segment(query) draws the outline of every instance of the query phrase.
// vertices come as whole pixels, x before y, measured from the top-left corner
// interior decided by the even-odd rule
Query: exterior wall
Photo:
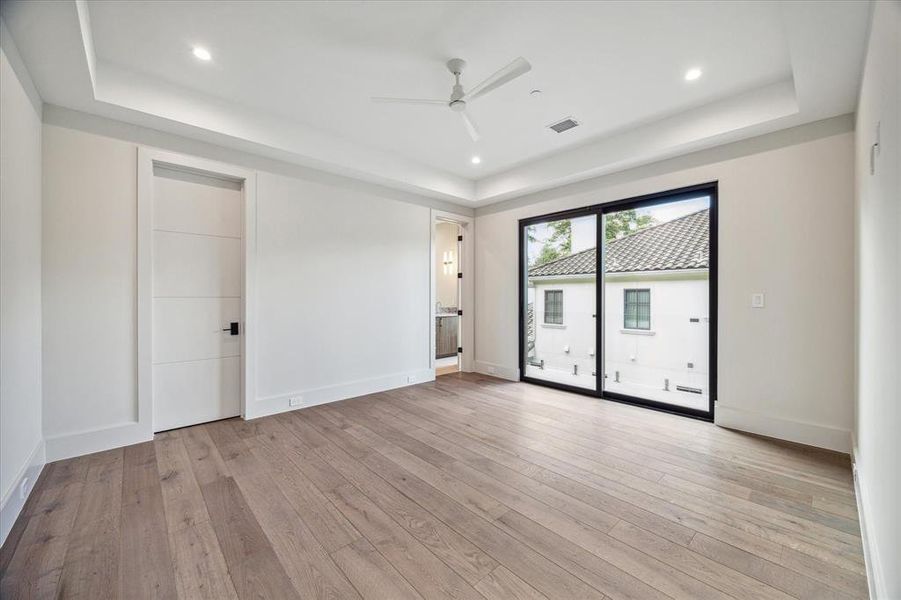
[[[703,389],[705,396],[708,392],[708,282],[705,278],[690,280],[608,280],[605,286],[605,372],[612,384],[615,371],[620,371],[620,383],[648,388],[649,393],[664,389],[664,378],[670,379],[670,388],[674,391],[677,384]],[[650,289],[651,307],[651,331],[624,330],[624,289]],[[689,318],[700,318],[700,323],[690,323]],[[693,363],[694,368],[688,368],[687,363]]]
[[[535,347],[532,355],[538,360],[544,359],[546,374],[540,374],[551,376],[550,371],[555,371],[562,375],[573,374],[573,365],[578,365],[579,381],[566,381],[571,384],[594,388],[592,373],[595,369],[595,328],[593,315],[595,311],[595,283],[593,279],[566,280],[534,282],[534,317]],[[545,290],[563,290],[563,325],[544,324]]]
[[[605,288],[605,372],[611,388],[618,370],[621,383],[648,389],[649,393],[662,390],[664,378],[669,378],[672,391],[678,385],[702,388],[706,396],[708,389],[708,283],[706,274],[697,274],[691,279],[668,279],[616,276],[608,278]],[[555,280],[534,280],[535,344],[533,354],[535,361],[544,360],[545,372],[535,375],[589,388],[594,386],[592,372],[596,370],[595,351],[595,280]],[[624,330],[624,307],[623,294],[625,289],[651,289],[651,331]],[[545,290],[563,290],[564,322],[563,326],[543,324]],[[574,365],[578,365],[579,381],[571,377]],[[690,323],[690,317],[699,317],[700,323]],[[694,364],[693,369],[686,366],[690,362]]]

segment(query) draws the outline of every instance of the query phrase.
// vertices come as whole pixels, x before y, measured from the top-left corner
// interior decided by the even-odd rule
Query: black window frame
[[[544,292],[543,323],[547,325],[564,325],[563,289],[546,289]],[[556,316],[559,318],[559,321],[553,320],[555,321],[548,320],[549,313],[548,308],[549,304],[548,299],[549,294],[559,295],[559,300],[553,303],[558,310],[554,311]]]
[[[713,421],[717,395],[718,231],[718,181],[706,183],[543,215],[538,215],[519,220],[519,375],[520,381],[608,400],[630,404],[707,421]],[[527,227],[556,220],[595,215],[598,220],[596,231],[598,249],[604,249],[606,243],[603,227],[603,215],[628,209],[641,208],[696,198],[703,195],[710,197],[709,220],[709,260],[708,275],[709,337],[708,410],[693,409],[608,391],[603,388],[603,376],[596,377],[596,386],[594,390],[526,376],[526,308],[528,277],[527,250],[528,246]],[[596,365],[604,365],[603,338],[603,318],[596,318]],[[595,306],[597,315],[604,315],[604,276],[600,272],[596,280]],[[600,259],[604,252],[599,252]]]
[[[650,288],[625,288],[623,291],[623,328],[628,330],[643,331],[651,331],[651,292]],[[647,301],[643,302],[639,300],[632,303],[636,308],[634,316],[634,325],[629,325],[629,311],[630,305],[629,296],[633,295],[637,297],[642,293],[646,293],[647,297]],[[647,327],[641,327],[641,316],[638,309],[643,306],[647,306]]]

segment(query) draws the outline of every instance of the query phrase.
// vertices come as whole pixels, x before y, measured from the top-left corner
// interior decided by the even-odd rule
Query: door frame
[[[718,181],[705,183],[568,210],[521,219],[518,224],[519,274],[518,312],[519,374],[520,381],[614,401],[637,405],[656,410],[713,422],[717,395],[718,263]],[[603,307],[604,278],[600,272],[596,278],[595,314],[596,382],[594,390],[526,376],[525,330],[524,309],[527,291],[527,276],[525,228],[530,225],[561,219],[595,215],[597,219],[596,236],[596,246],[599,250],[604,248],[603,215],[607,213],[662,204],[696,197],[704,193],[710,196],[708,305],[709,320],[708,395],[709,406],[707,412],[603,390],[604,345],[603,340]]]
[[[153,225],[154,167],[158,165],[173,170],[241,182],[243,203],[242,266],[241,339],[240,396],[241,418],[253,418],[252,410],[248,412],[248,399],[256,398],[255,363],[256,250],[257,208],[257,179],[254,171],[228,164],[148,147],[139,146],[138,150],[137,175],[137,412],[139,428],[151,439],[154,432],[153,422],[153,386],[152,363],[153,314],[152,306],[153,272]]]
[[[461,326],[461,341],[460,345],[463,349],[460,367],[461,372],[473,372],[474,366],[474,236],[475,218],[435,209],[430,210],[430,263],[429,267],[430,279],[430,288],[428,313],[429,317],[429,367],[434,378],[437,344],[434,310],[437,294],[437,283],[435,263],[436,259],[436,225],[441,222],[453,223],[461,228],[463,238],[458,257],[458,263],[462,268],[463,275],[460,281],[460,293],[461,305],[457,308],[463,311]]]

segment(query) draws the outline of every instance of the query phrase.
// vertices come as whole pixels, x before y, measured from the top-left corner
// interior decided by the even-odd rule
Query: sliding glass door
[[[542,221],[532,222],[523,227],[525,278],[522,316],[524,375],[532,379],[592,390],[596,390],[596,317],[597,261],[597,214],[575,214],[571,216],[557,217]]]
[[[712,420],[716,378],[716,185],[710,184],[523,220],[520,224],[521,280],[520,303],[521,376],[523,380]]]

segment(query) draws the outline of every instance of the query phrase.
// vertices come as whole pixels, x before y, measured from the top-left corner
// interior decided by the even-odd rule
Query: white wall
[[[852,120],[844,116],[552,190],[477,210],[476,225],[476,369],[512,378],[518,377],[517,352],[518,219],[711,181],[719,180],[719,353],[717,423],[848,452],[853,411],[853,146]],[[750,294],[759,291],[767,292],[767,309],[750,309]]]
[[[45,125],[43,131],[43,359],[44,427],[52,458],[53,438],[132,422],[137,419],[136,384],[136,145],[63,128]]]
[[[901,576],[897,567],[901,564],[901,463],[901,367],[901,222],[901,78],[901,5],[897,2],[876,2],[872,19],[872,26],[857,117],[856,148],[857,170],[857,246],[856,251],[857,281],[857,402],[854,451],[866,552],[874,598],[901,598]],[[870,148],[876,141],[877,123],[881,130],[880,150],[875,159],[875,174],[870,174]]]
[[[43,446],[41,426],[41,113],[35,107],[24,86],[15,73],[5,50],[7,41],[4,27],[4,49],[0,51],[0,186],[0,467],[0,544],[4,540],[23,504],[18,487],[25,476],[33,483],[43,463]]]
[[[435,258],[436,300],[441,303],[442,307],[458,307],[458,263],[459,257],[458,244],[459,226],[451,223],[437,223],[435,230]],[[444,272],[444,252],[453,252],[453,263],[448,270],[448,274]]]
[[[302,176],[288,176],[297,169],[263,161],[280,173],[257,171],[257,288],[256,399],[248,399],[248,414],[256,416],[289,409],[288,398],[300,395],[304,406],[363,394],[430,378],[429,360],[431,207],[435,202],[371,185],[300,170]],[[51,459],[137,441],[110,434],[136,419],[136,166],[138,142],[149,139],[168,150],[191,153],[255,168],[260,160],[186,142],[175,137],[55,110],[44,126],[44,429]]]
[[[262,173],[258,176],[257,281],[257,394],[273,404],[292,395],[308,395],[321,388],[418,372],[429,369],[430,269],[431,212],[425,207],[382,199],[374,195],[345,191],[296,179]]]

